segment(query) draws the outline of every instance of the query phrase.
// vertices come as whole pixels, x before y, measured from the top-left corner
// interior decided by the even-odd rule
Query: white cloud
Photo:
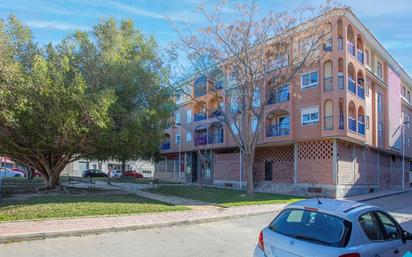
[[[81,26],[81,25],[65,23],[52,21],[38,20],[26,20],[25,23],[29,26],[33,28],[46,28],[62,30],[89,30],[90,28],[86,26]]]

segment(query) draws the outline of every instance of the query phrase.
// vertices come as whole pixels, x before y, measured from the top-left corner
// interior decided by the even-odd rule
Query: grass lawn
[[[289,203],[297,201],[303,199],[296,196],[282,195],[277,194],[261,193],[255,193],[254,197],[247,196],[245,191],[226,189],[206,187],[201,188],[194,186],[161,186],[158,188],[148,190],[152,192],[182,197],[198,200],[206,202],[218,204],[229,207],[232,206],[237,206],[258,204],[281,203]]]
[[[9,221],[35,219],[62,218],[105,215],[119,215],[136,214],[154,212],[158,212],[182,210],[188,210],[183,206],[176,206],[143,198],[130,194],[95,194],[91,193],[80,195],[49,195],[35,196],[27,200],[11,201],[6,200],[0,203],[0,221]]]

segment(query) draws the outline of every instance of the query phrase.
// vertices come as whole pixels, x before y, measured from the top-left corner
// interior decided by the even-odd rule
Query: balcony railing
[[[324,129],[327,130],[332,130],[333,128],[333,116],[325,116],[324,119]]]
[[[208,140],[208,144],[219,144],[224,142],[224,135],[222,134],[214,134],[216,135],[209,136]]]
[[[356,84],[354,80],[350,78],[348,78],[348,90],[356,95]]]
[[[338,50],[343,50],[343,38],[342,37],[338,37],[338,42],[337,40],[338,44]]]
[[[365,99],[364,87],[363,87],[359,85],[357,85],[357,96],[361,98],[361,99]]]
[[[358,122],[358,133],[362,135],[365,135],[365,124],[361,122]]]
[[[281,136],[285,136],[290,134],[290,124],[288,123],[284,123],[280,124],[275,124],[267,126],[266,131],[266,137]]]
[[[171,145],[170,142],[166,142],[168,143],[162,143],[161,146],[161,150],[169,150]]]
[[[349,41],[347,41],[347,49],[349,53],[353,56],[355,56],[355,47],[353,43]]]
[[[344,86],[344,77],[343,75],[339,75],[338,78],[338,89],[342,89],[346,88]]]
[[[194,120],[195,122],[207,119],[207,116],[205,112],[200,112],[195,114],[194,115]]]
[[[211,111],[210,110],[209,118],[211,118],[218,117],[222,115],[222,112],[220,110],[216,109],[215,109]]]
[[[363,64],[364,62],[364,55],[362,50],[358,49],[357,50],[357,60],[361,63]]]
[[[208,137],[206,136],[197,136],[199,137],[195,137],[194,140],[194,145],[196,146],[203,145],[207,145]]]
[[[353,118],[349,117],[348,120],[348,127],[350,131],[357,132],[356,127],[356,120]]]
[[[330,78],[324,78],[324,91],[329,91],[333,90],[333,77],[328,77]]]
[[[269,105],[282,102],[289,101],[289,92],[284,92],[280,93],[276,93],[271,95],[269,101],[268,100],[268,105]]]

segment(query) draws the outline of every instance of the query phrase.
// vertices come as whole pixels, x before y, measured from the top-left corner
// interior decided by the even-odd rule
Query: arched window
[[[194,95],[195,97],[199,97],[205,95],[206,95],[207,89],[207,80],[205,76],[201,76],[195,81],[194,86]]]
[[[344,100],[343,98],[339,98],[339,129],[344,129],[344,120],[345,122],[344,113]]]
[[[357,38],[356,46],[357,50],[357,60],[361,63],[363,64],[364,62],[364,47],[362,39],[360,35],[358,35]]]
[[[349,63],[348,66],[348,90],[353,93],[356,94],[355,72],[355,71],[354,67],[352,63]]]
[[[362,135],[365,135],[365,115],[364,110],[362,106],[360,106],[358,110],[358,133]]]
[[[357,74],[357,84],[358,82],[357,89],[357,94],[361,99],[365,99],[365,91],[364,86],[365,82],[364,78],[363,73],[360,69]]]
[[[329,60],[324,63],[324,73],[323,71],[324,79],[324,91],[328,91],[333,90],[333,86],[332,67],[332,62],[333,61]]]
[[[337,25],[338,39],[338,50],[343,50],[343,24],[342,19],[338,19]]]
[[[356,107],[353,101],[351,101],[348,106],[348,129],[351,131],[355,132],[357,131],[356,128],[357,127],[356,122]]]
[[[325,101],[324,106],[324,128],[325,130],[329,130],[333,129],[333,101],[330,99],[329,99]]]
[[[347,47],[348,51],[351,55],[355,56],[355,42],[354,33],[353,29],[351,25],[348,25],[347,28]]]
[[[339,89],[343,89],[345,88],[344,85],[344,68],[343,59],[341,56],[338,60],[338,87]]]

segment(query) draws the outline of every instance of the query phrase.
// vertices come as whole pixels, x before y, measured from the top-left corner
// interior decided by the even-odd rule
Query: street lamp
[[[405,190],[405,125],[410,123],[410,121],[406,121],[403,117],[401,123],[398,127],[393,134],[392,137],[394,137],[396,133],[397,133],[399,129],[402,129],[402,190]]]

